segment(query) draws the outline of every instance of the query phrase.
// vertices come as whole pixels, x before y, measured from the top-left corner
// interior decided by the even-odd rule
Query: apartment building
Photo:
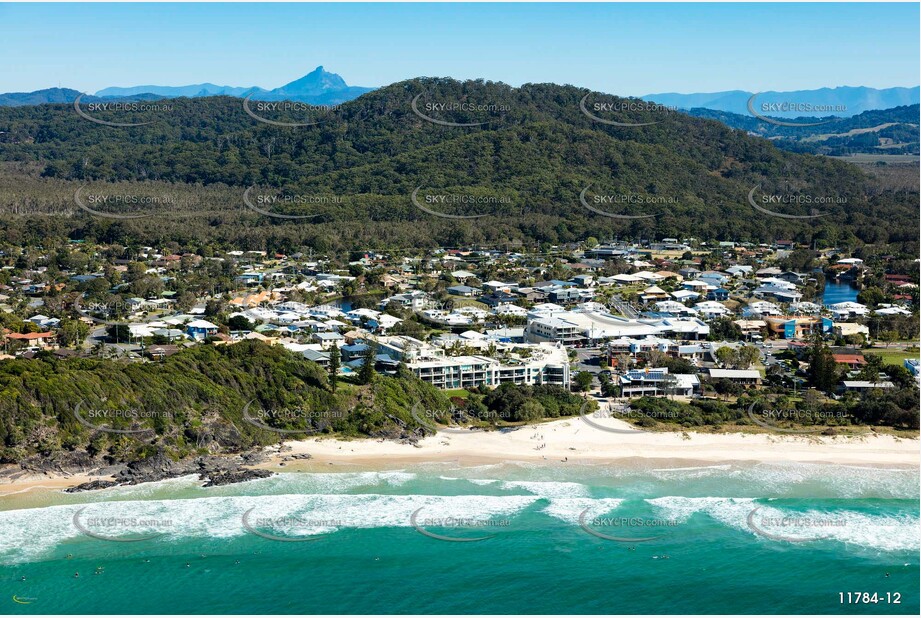
[[[420,379],[442,389],[475,388],[482,385],[493,387],[509,382],[517,384],[554,384],[568,389],[570,382],[569,362],[565,349],[548,347],[543,352],[532,352],[531,358],[502,360],[477,355],[451,357],[447,356],[421,359],[408,363],[407,367]]]

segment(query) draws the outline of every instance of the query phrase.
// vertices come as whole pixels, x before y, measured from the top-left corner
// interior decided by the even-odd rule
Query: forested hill
[[[569,86],[530,84],[515,88],[492,82],[423,78],[394,84],[332,109],[296,107],[285,112],[252,106],[249,114],[238,98],[222,97],[168,100],[166,108],[152,111],[86,111],[96,119],[119,123],[148,122],[144,126],[116,127],[90,122],[65,104],[0,109],[0,158],[23,163],[17,168],[43,177],[30,192],[30,199],[69,200],[75,187],[125,192],[126,183],[142,183],[176,193],[189,211],[206,210],[207,221],[152,217],[130,221],[56,221],[47,228],[77,235],[122,234],[123,229],[154,242],[161,233],[256,245],[321,242],[331,249],[424,242],[447,244],[529,241],[568,242],[590,235],[644,238],[691,235],[702,238],[752,240],[827,238],[831,242],[913,242],[918,219],[917,196],[909,192],[884,191],[855,168],[826,158],[782,152],[764,140],[707,120]],[[317,215],[304,221],[261,216],[243,208],[242,191],[253,185],[285,195],[334,196],[335,200],[273,209],[280,213]],[[431,207],[448,214],[485,215],[481,220],[441,219],[414,206],[409,196],[422,185],[424,194],[475,194],[482,199]],[[797,203],[774,205],[775,212],[797,215],[824,214],[814,220],[766,216],[749,205],[748,194],[757,186],[757,195],[795,195],[824,200],[820,206]],[[0,179],[0,210],[15,206],[23,191],[10,190],[11,179]],[[640,219],[610,218],[584,207],[579,198],[588,186],[587,200],[602,213],[654,216]],[[204,204],[195,193],[205,184],[227,198]],[[254,115],[273,122],[308,126],[281,126],[260,121]]]
[[[195,455],[237,453],[280,441],[334,433],[351,436],[393,438],[420,438],[431,428],[422,428],[410,412],[416,403],[433,410],[448,410],[451,404],[441,392],[410,375],[377,376],[370,386],[341,385],[332,389],[325,369],[289,351],[255,341],[226,346],[201,345],[183,351],[158,363],[127,363],[105,359],[57,359],[46,353],[35,359],[0,360],[0,463],[19,462],[31,457],[56,457],[69,453],[82,453],[114,462],[133,461],[163,451],[175,460]]]

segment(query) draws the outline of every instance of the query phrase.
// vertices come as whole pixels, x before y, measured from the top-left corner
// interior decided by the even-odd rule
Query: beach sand
[[[91,476],[83,474],[73,474],[67,475],[55,473],[53,474],[24,474],[13,479],[0,479],[0,499],[17,494],[23,494],[37,490],[61,490],[95,480],[109,479],[113,477],[97,476]]]
[[[613,462],[630,458],[684,460],[712,463],[750,461],[919,466],[921,442],[889,435],[871,434],[853,437],[804,435],[773,433],[704,433],[654,432],[614,433],[593,427],[577,417],[503,431],[441,431],[412,445],[373,439],[340,440],[319,438],[285,443],[291,450],[280,451],[274,446],[270,463],[259,467],[273,468],[286,457],[303,454],[312,455],[311,464],[342,463],[377,465],[450,461],[473,465],[506,461],[597,463]],[[616,418],[591,421],[609,428],[630,431],[634,427]],[[285,466],[300,467],[302,460],[288,461]]]
[[[594,424],[630,433],[614,433],[594,427],[579,418],[570,418],[501,431],[477,431],[461,430],[441,431],[412,445],[376,439],[347,440],[324,438],[285,442],[283,446],[266,447],[267,460],[256,467],[277,471],[315,471],[330,465],[356,466],[374,469],[425,463],[451,462],[461,465],[476,465],[516,461],[584,464],[656,460],[667,466],[679,462],[719,463],[740,462],[789,462],[918,467],[921,460],[921,441],[884,434],[868,434],[854,437],[755,433],[642,432],[617,419],[592,420]],[[89,481],[110,478],[80,474],[29,474],[19,473],[0,480],[0,498],[31,493],[36,490],[57,491]],[[293,456],[310,454],[310,459],[294,459]]]

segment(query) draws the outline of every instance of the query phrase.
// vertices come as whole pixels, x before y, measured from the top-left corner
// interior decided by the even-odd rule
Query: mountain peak
[[[274,90],[273,93],[283,95],[318,95],[330,91],[343,90],[349,87],[342,77],[337,74],[327,72],[321,64],[315,70],[300,78]]]

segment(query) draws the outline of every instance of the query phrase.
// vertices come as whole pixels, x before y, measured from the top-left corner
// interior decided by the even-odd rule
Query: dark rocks
[[[85,451],[79,450],[75,451],[57,451],[48,456],[40,455],[34,455],[20,461],[19,464],[22,469],[32,473],[47,474],[85,473],[100,466],[99,462]]]
[[[248,481],[257,479],[266,478],[273,475],[271,471],[260,469],[241,469],[232,471],[223,471],[210,474],[203,487],[219,486]]]
[[[294,460],[308,460],[312,459],[312,455],[304,453],[305,454],[300,454],[290,455],[283,457],[281,461],[286,462]]]
[[[119,483],[115,481],[103,480],[96,480],[88,482],[63,490],[67,493],[73,493],[104,489],[118,485]]]
[[[75,492],[100,489],[121,485],[136,485],[142,483],[153,482],[191,475],[196,475],[205,482],[205,487],[224,485],[272,476],[271,471],[246,468],[242,466],[257,463],[261,460],[261,454],[249,454],[225,457],[207,456],[175,461],[161,452],[151,457],[131,462],[117,470],[112,481],[104,480],[88,482],[69,489],[68,492]]]

